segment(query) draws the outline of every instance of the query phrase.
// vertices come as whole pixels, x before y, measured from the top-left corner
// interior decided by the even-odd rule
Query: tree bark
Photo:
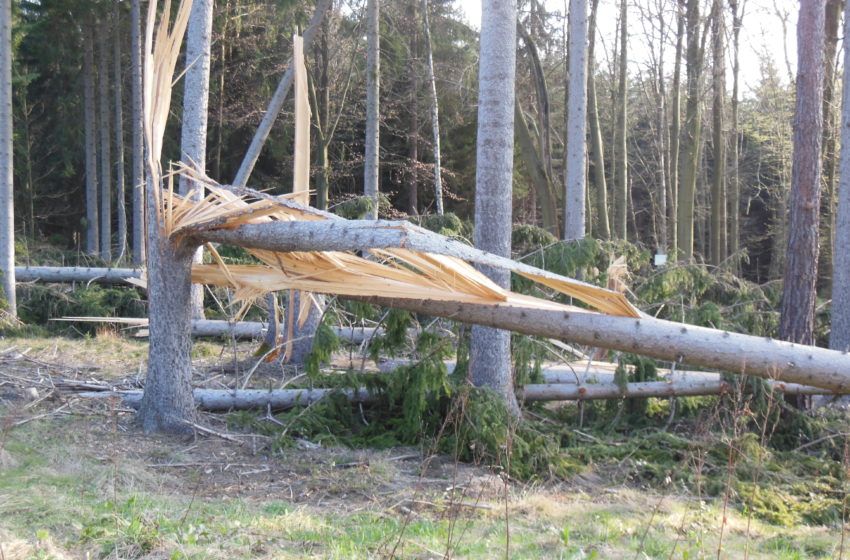
[[[131,15],[130,30],[132,118],[131,126],[132,144],[132,160],[131,169],[132,191],[132,263],[139,266],[145,262],[145,190],[144,155],[142,92],[141,30],[140,0],[130,0]]]
[[[842,83],[841,140],[837,214],[834,235],[834,247],[833,262],[830,348],[837,350],[850,351],[850,72],[845,71]],[[850,2],[845,2],[844,37],[850,37]],[[844,40],[844,68],[850,68],[850,41]]]
[[[576,400],[580,401],[634,398],[663,398],[730,394],[735,389],[723,380],[690,382],[641,382],[629,383],[622,387],[613,383],[582,385],[560,384],[530,384],[521,388],[519,397],[524,402],[542,402]],[[378,396],[368,388],[348,389],[314,388],[310,389],[281,389],[277,390],[245,389],[238,390],[224,389],[194,389],[193,394],[198,409],[213,412],[240,410],[284,410],[299,406],[307,406],[333,394],[342,394],[352,404],[377,402]],[[121,391],[86,391],[78,394],[85,398],[121,397],[124,405],[138,409],[143,392],[137,390]],[[789,395],[812,395],[833,394],[827,390],[782,382],[770,384],[771,390]]]
[[[536,148],[524,114],[520,106],[515,101],[515,130],[520,150],[520,154],[533,186],[536,197],[540,202],[543,227],[554,235],[558,233],[557,218],[557,200],[551,178],[546,171],[545,164]]]
[[[97,72],[98,76],[99,96],[100,165],[101,169],[100,184],[100,255],[103,261],[112,262],[112,168],[111,145],[111,121],[110,114],[112,107],[110,92],[110,78],[108,57],[109,53],[108,44],[108,24],[103,21],[99,21],[96,27],[96,32],[98,55],[98,65]]]
[[[2,272],[2,296],[5,300],[4,310],[13,317],[17,316],[15,285],[14,211],[13,164],[12,84],[12,71],[11,0],[0,0],[0,272]]]
[[[683,170],[677,200],[677,224],[678,249],[685,261],[692,261],[694,252],[694,218],[696,189],[701,143],[701,129],[700,90],[702,71],[702,55],[700,41],[700,23],[699,0],[687,0],[686,15],[687,47],[687,92]]]
[[[727,255],[726,246],[727,209],[726,188],[727,168],[724,106],[726,95],[725,37],[726,29],[724,15],[724,7],[721,0],[714,0],[712,26],[713,71],[712,82],[713,97],[712,108],[712,125],[713,161],[711,195],[711,233],[710,242],[711,263],[717,266],[725,260]]]
[[[410,85],[409,98],[409,125],[407,138],[408,142],[408,170],[406,174],[408,214],[412,216],[418,215],[419,149],[419,96],[420,84],[419,75],[421,70],[420,65],[419,42],[417,8],[418,3],[414,0],[410,6],[413,25],[409,41],[410,58],[408,63],[409,67],[409,81]]]
[[[234,180],[234,185],[243,186],[247,184],[263,146],[280,111],[293,82],[294,70],[291,60],[273,95],[265,114],[254,135]],[[320,26],[325,14],[332,5],[333,0],[319,0],[313,15],[303,36],[305,50],[309,48]]]
[[[122,283],[127,278],[139,278],[141,274],[141,269],[120,268],[59,267],[21,267],[15,267],[16,278],[18,282],[33,282],[37,281],[50,282],[86,282],[109,283]]]
[[[797,31],[798,45],[798,65],[796,106],[793,137],[794,145],[787,254],[779,331],[781,339],[804,344],[814,344],[814,317],[818,255],[821,166],[821,144],[823,132],[823,77],[825,0],[801,0]],[[809,403],[806,399],[794,399],[798,407],[807,408]]]
[[[114,98],[115,140],[116,156],[115,160],[116,188],[117,240],[117,261],[122,261],[125,257],[127,245],[127,222],[125,184],[124,139],[123,106],[123,96],[121,62],[121,46],[119,5],[118,0],[114,0],[112,7],[112,20],[115,33],[113,39],[114,50],[113,54],[114,74]]]
[[[366,122],[364,172],[364,195],[372,201],[374,207],[368,216],[377,220],[378,212],[380,124],[380,15],[379,0],[367,0],[367,55],[366,78]]]
[[[477,248],[505,257],[510,255],[512,196],[514,104],[516,45],[516,0],[485,0],[482,6],[482,22],[480,39],[477,153],[474,241]],[[510,332],[475,325],[472,329],[470,356],[470,376],[473,384],[490,388],[501,396],[512,414],[517,414],[519,410],[513,389],[513,382],[510,364]],[[510,278],[505,271],[482,267],[484,273],[502,287],[508,287]]]
[[[86,250],[89,254],[96,255],[100,253],[97,165],[95,103],[94,88],[94,58],[92,29],[94,25],[90,15],[83,24],[83,69],[82,67],[85,153],[86,197]]]
[[[733,46],[732,50],[733,58],[732,78],[731,119],[730,125],[732,141],[729,163],[728,202],[728,221],[729,225],[728,236],[728,253],[736,256],[740,249],[740,223],[741,209],[740,196],[741,190],[739,170],[739,159],[741,148],[741,136],[739,132],[739,90],[740,68],[740,34],[746,1],[742,0],[739,7],[739,0],[730,0],[733,20],[732,36]],[[732,263],[733,270],[737,272],[741,269],[737,257]]]
[[[615,219],[614,234],[617,239],[627,240],[627,227],[628,205],[629,200],[627,130],[628,103],[627,92],[627,41],[628,37],[627,16],[627,0],[621,0],[620,9],[620,41],[618,87],[617,95],[615,143],[614,174],[616,179],[615,186]]]
[[[595,75],[595,40],[596,18],[599,0],[592,0],[589,21],[588,68],[588,105],[593,177],[596,193],[595,199],[597,219],[595,223],[595,237],[608,240],[611,236],[609,221],[607,195],[607,183],[605,174],[604,151],[598,108]]]
[[[668,175],[669,201],[669,238],[672,243],[671,254],[677,259],[679,254],[678,235],[678,192],[680,188],[680,176],[679,172],[680,158],[681,118],[681,64],[683,47],[684,27],[684,18],[681,7],[681,3],[678,2],[676,42],[673,79],[671,97],[670,157],[668,159],[669,171]]]
[[[588,51],[587,39],[588,29],[586,0],[571,0],[569,15],[569,60],[568,93],[565,177],[564,239],[568,241],[584,238],[586,230],[587,129]]]
[[[434,172],[435,211],[439,216],[444,214],[441,162],[440,128],[439,119],[439,104],[437,95],[430,27],[429,7],[428,0],[422,0],[424,38],[426,49],[430,100],[431,104],[431,115],[433,142]]]
[[[211,61],[211,43],[213,12],[213,0],[194,0],[188,25],[186,44],[186,70],[184,80],[183,119],[181,134],[181,158],[191,165],[206,173],[206,154],[208,119],[210,69]],[[192,315],[194,319],[204,319],[204,286],[195,284],[191,289],[192,305]],[[193,189],[197,190],[194,196],[195,201],[204,198],[203,187],[192,182],[182,174],[179,179],[179,193],[185,196]],[[199,247],[192,262],[203,263],[203,249]]]

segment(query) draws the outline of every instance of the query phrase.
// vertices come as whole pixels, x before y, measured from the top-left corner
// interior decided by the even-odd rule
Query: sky
[[[744,17],[740,40],[740,56],[742,88],[743,93],[757,86],[761,75],[760,60],[766,56],[773,60],[784,82],[789,81],[789,66],[792,74],[796,71],[796,23],[798,4],[797,0],[746,0]],[[619,0],[600,0],[598,23],[599,32],[603,43],[609,46],[613,44],[619,10]],[[644,31],[638,17],[629,16],[630,35],[630,73],[635,71],[648,59],[648,49],[641,35]],[[480,28],[481,10],[481,0],[455,0],[455,4],[465,13],[468,21],[475,28]],[[543,0],[550,10],[565,13],[568,0]],[[666,60],[670,61],[673,50],[673,44],[667,49]],[[633,0],[632,4],[648,5],[647,0]],[[782,18],[787,32],[783,34]],[[670,26],[676,25],[671,21]]]

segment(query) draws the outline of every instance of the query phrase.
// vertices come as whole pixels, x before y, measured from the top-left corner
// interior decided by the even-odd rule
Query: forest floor
[[[533,558],[784,559],[841,558],[846,547],[844,530],[837,526],[769,524],[721,498],[698,497],[684,488],[640,486],[611,475],[611,471],[587,471],[573,478],[526,483],[503,476],[488,467],[466,464],[416,448],[373,450],[319,447],[307,441],[273,454],[264,437],[238,431],[221,415],[204,414],[199,422],[212,430],[185,437],[145,435],[133,424],[133,414],[116,400],[81,398],[70,382],[119,384],[134,379],[143,370],[147,343],[113,335],[79,338],[0,338],[0,558],[472,558]],[[206,380],[233,375],[229,364],[248,358],[251,348],[204,342],[195,345],[196,364]]]

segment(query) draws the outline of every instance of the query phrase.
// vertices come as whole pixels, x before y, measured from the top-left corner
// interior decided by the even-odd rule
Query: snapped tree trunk
[[[367,0],[367,55],[366,78],[366,122],[364,172],[364,195],[372,201],[373,207],[369,215],[373,219],[377,219],[378,213],[379,174],[380,118],[380,19],[379,0]]]
[[[291,60],[274,93],[267,109],[253,137],[250,145],[243,159],[234,181],[234,185],[243,186],[247,184],[263,146],[280,111],[293,82],[294,70]],[[315,36],[326,13],[332,4],[334,0],[319,0],[308,26],[303,35],[305,50],[309,48]]]
[[[188,25],[186,45],[186,71],[184,80],[183,120],[181,132],[181,159],[206,173],[206,154],[211,54],[211,43],[213,12],[213,0],[194,0]],[[192,314],[195,319],[204,319],[204,287],[196,284],[192,289]],[[179,191],[183,196],[195,189],[194,200],[201,200],[204,195],[202,186],[193,183],[185,176],[181,175],[179,181]],[[203,250],[199,247],[193,261],[200,264],[203,260]]]
[[[575,240],[584,238],[586,230],[587,128],[588,50],[587,40],[588,28],[586,0],[571,0],[569,16],[569,65],[567,119],[565,177],[564,240]]]
[[[95,101],[94,90],[94,57],[92,28],[94,24],[90,16],[85,19],[83,27],[83,66],[82,70],[83,78],[84,141],[85,145],[86,203],[86,250],[89,254],[98,255],[100,250],[97,166]]]
[[[834,234],[834,250],[833,261],[830,347],[837,350],[846,351],[850,350],[850,72],[845,71],[842,84],[841,138],[837,217]],[[844,37],[850,37],[850,2],[845,2]],[[850,68],[850,41],[844,41],[844,68]]]
[[[514,103],[516,48],[516,0],[485,0],[482,6],[482,23],[480,39],[477,153],[474,243],[477,248],[507,257],[510,253],[512,198]],[[499,394],[514,415],[519,410],[513,389],[513,381],[510,363],[510,332],[476,325],[472,329],[469,371],[473,384],[490,388]],[[508,287],[510,278],[506,271],[482,267],[482,271],[501,287]]]
[[[15,271],[14,262],[15,254],[14,243],[13,148],[11,58],[12,45],[11,32],[11,0],[0,0],[0,273],[2,273],[2,296],[5,300],[4,310],[15,318],[17,314],[15,288]]]

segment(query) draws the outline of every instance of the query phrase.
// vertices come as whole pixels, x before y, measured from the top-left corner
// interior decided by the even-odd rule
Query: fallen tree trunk
[[[850,353],[789,343],[768,338],[733,333],[646,317],[636,318],[607,315],[578,310],[552,310],[501,304],[485,305],[451,302],[369,297],[365,298],[348,298],[385,306],[403,309],[431,316],[437,316],[592,346],[634,353],[678,363],[694,365],[826,389],[838,393],[850,393]]]
[[[680,382],[669,383],[664,381],[656,382],[630,383],[624,388],[612,383],[591,385],[543,384],[524,386],[519,397],[526,402],[533,402],[657,397],[661,398],[727,394],[733,389],[726,381],[712,381]],[[266,409],[283,410],[311,404],[338,392],[352,403],[374,403],[378,395],[369,389],[344,389],[315,388],[310,389],[252,390],[235,390],[195,389],[193,393],[196,404],[202,410],[218,412],[232,410],[261,410]],[[84,397],[120,396],[127,407],[138,408],[141,402],[142,390],[126,391],[87,391],[79,394]],[[771,382],[773,390],[787,394],[832,394],[826,390],[794,384]]]
[[[141,278],[141,269],[122,268],[61,267],[42,266],[38,267],[25,267],[17,266],[15,270],[16,282],[33,282],[37,281],[61,283],[68,282],[123,283],[126,278]]]

